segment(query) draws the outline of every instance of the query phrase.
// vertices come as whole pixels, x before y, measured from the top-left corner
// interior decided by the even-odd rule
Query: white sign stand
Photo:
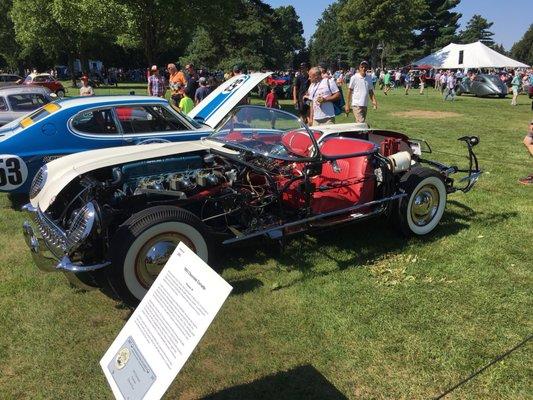
[[[126,400],[154,400],[162,397],[201,339],[233,288],[185,245],[180,243],[154,283],[101,360],[100,364],[116,398]]]

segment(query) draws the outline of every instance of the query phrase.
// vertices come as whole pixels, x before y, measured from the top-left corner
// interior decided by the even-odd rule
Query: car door
[[[483,81],[483,77],[478,75],[477,75],[471,83],[470,88],[470,93],[477,95],[482,91]]]
[[[201,131],[193,128],[177,113],[161,104],[141,104],[139,105],[131,105],[115,106],[115,112],[117,120],[120,125],[123,136],[123,140],[125,144],[139,144],[197,140],[211,132],[205,130]]]

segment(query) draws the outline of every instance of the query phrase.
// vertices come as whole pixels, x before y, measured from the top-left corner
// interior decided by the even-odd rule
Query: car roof
[[[30,85],[32,86],[26,85],[18,85],[14,84],[14,85],[0,87],[0,95],[8,95],[22,93],[51,93],[50,89],[40,86],[34,85],[36,86]]]
[[[110,95],[105,95],[101,96],[92,96],[68,98],[64,98],[58,101],[62,108],[70,108],[84,105],[89,106],[111,105],[116,104],[139,103],[169,104],[167,100],[162,98],[150,96],[144,96],[124,95],[120,96]]]

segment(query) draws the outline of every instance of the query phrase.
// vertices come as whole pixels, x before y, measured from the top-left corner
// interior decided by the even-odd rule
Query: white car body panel
[[[222,143],[210,140],[184,142],[147,144],[139,146],[117,147],[87,151],[68,155],[52,161],[46,164],[48,172],[47,180],[42,190],[35,198],[31,199],[32,206],[39,207],[41,211],[45,212],[55,198],[72,180],[85,173],[98,169],[131,162],[144,160],[215,148],[230,154],[237,154],[236,152],[222,147]]]
[[[45,186],[35,198],[31,199],[31,204],[35,207],[39,207],[44,213],[58,194],[73,180],[77,177],[88,172],[98,169],[131,162],[163,157],[214,148],[232,154],[237,154],[237,152],[224,148],[222,143],[207,139],[197,141],[147,144],[139,146],[116,147],[94,150],[68,155],[47,163],[48,176]],[[324,133],[319,140],[329,135],[337,133],[359,131],[369,129],[367,124],[361,123],[333,124],[316,127]]]
[[[234,77],[224,82],[211,93],[201,102],[188,113],[189,117],[194,118],[214,128],[251,90],[263,80],[273,73],[267,72],[265,73],[242,74]]]

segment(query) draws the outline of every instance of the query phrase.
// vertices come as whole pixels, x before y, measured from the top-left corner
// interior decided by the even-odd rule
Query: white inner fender
[[[391,163],[391,168],[393,173],[398,173],[406,171],[410,168],[411,164],[411,157],[410,153],[406,151],[402,151],[394,154],[387,157]]]

